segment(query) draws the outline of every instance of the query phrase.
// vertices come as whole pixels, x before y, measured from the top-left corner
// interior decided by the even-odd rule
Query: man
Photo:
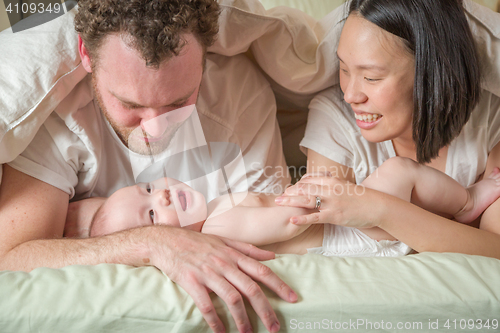
[[[242,295],[247,298],[270,332],[279,331],[279,322],[268,301],[254,280],[261,281],[285,300],[295,302],[297,295],[266,267],[256,261],[271,259],[274,255],[249,245],[192,232],[183,229],[154,226],[129,230],[104,237],[75,240],[62,238],[69,199],[81,199],[91,196],[109,196],[115,189],[135,183],[134,171],[127,162],[130,155],[146,153],[133,145],[132,131],[150,120],[186,105],[195,104],[207,141],[228,141],[240,145],[246,165],[258,165],[258,169],[246,171],[252,190],[264,190],[277,184],[284,185],[287,180],[271,176],[267,167],[284,166],[275,114],[274,98],[267,82],[244,57],[207,56],[206,50],[217,34],[218,5],[214,0],[126,1],[80,0],[74,28],[79,32],[79,52],[83,66],[88,74],[57,107],[39,130],[32,142],[21,155],[4,167],[0,195],[0,269],[29,271],[37,267],[60,267],[76,264],[118,263],[138,266],[153,265],[160,269],[190,293],[214,333],[225,330],[207,293],[211,289],[226,302],[240,332],[248,332],[251,328],[243,303]],[[134,139],[153,145],[149,134]],[[226,89],[233,91],[225,98],[219,98]]]

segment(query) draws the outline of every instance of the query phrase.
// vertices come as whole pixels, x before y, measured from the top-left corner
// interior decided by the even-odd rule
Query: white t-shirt
[[[300,144],[303,151],[310,149],[340,164],[353,169],[355,174],[356,181],[358,185],[386,160],[392,157],[396,156],[394,148],[391,140],[378,143],[372,143],[363,138],[359,128],[356,124],[353,111],[349,105],[343,101],[342,93],[338,85],[317,95],[310,103],[308,121],[305,136]],[[500,98],[488,92],[483,90],[480,101],[472,113],[470,118],[459,135],[449,146],[445,173],[466,187],[475,183],[480,175],[485,171],[488,154],[500,140]]]
[[[276,104],[274,95],[267,80],[245,56],[226,57],[209,53],[197,103],[196,110],[176,134],[177,142],[173,141],[168,148],[177,151],[184,151],[214,142],[228,142],[238,146],[243,157],[246,177],[231,181],[231,189],[238,191],[259,191],[263,192],[282,191],[288,183],[287,168],[283,155],[279,129],[276,119]],[[52,185],[69,194],[73,201],[93,196],[110,196],[116,189],[136,184],[137,174],[131,164],[131,159],[152,159],[131,152],[121,141],[101,113],[93,97],[90,74],[76,86],[44,123],[26,150],[8,165],[20,171]],[[181,161],[174,166],[180,170],[187,168]],[[160,159],[154,163],[159,164],[166,162]],[[193,133],[204,133],[193,138]],[[182,135],[183,131],[189,134]]]

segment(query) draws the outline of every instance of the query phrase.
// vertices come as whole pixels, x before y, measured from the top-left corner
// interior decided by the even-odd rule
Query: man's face
[[[175,124],[154,133],[147,133],[156,126],[151,126],[152,119],[171,111],[196,103],[203,72],[203,50],[201,46],[192,35],[188,34],[183,35],[187,42],[180,54],[161,63],[159,69],[145,67],[145,62],[140,56],[138,52],[127,45],[119,35],[110,35],[105,41],[99,51],[100,55],[98,67],[93,70],[93,84],[96,98],[103,113],[123,143],[131,150],[140,154],[155,154],[165,149],[179,125]],[[143,129],[134,131],[138,127]]]

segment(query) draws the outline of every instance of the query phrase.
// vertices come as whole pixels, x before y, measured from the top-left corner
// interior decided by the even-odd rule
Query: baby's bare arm
[[[261,194],[257,201],[248,196],[241,204],[215,216],[208,218],[204,224],[201,232],[225,237],[259,246],[281,242],[294,238],[306,230],[310,226],[300,226],[290,223],[290,218],[294,216],[312,213],[311,210],[293,207],[279,207],[274,204],[274,196],[261,197],[266,194]]]

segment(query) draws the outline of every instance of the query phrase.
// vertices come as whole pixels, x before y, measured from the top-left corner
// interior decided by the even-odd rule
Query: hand
[[[246,297],[266,327],[271,332],[277,332],[280,327],[279,321],[269,302],[261,289],[255,281],[262,282],[284,300],[294,303],[298,298],[294,291],[288,286],[267,267],[256,260],[274,259],[274,253],[258,249],[255,246],[210,235],[206,235],[180,228],[174,228],[162,226],[154,226],[151,239],[154,243],[150,245],[152,256],[151,264],[159,268],[175,282],[179,284],[192,298],[210,327],[215,332],[225,332],[224,326],[217,314],[209,296],[208,290],[215,292],[227,305],[237,325],[239,332],[251,332],[251,326],[245,308],[242,295]]]
[[[276,204],[283,206],[298,207],[311,209],[315,209],[316,203],[316,197],[320,197],[321,205],[318,211],[307,215],[295,216],[290,219],[291,223],[298,224],[323,224],[328,223],[359,228],[368,228],[378,226],[378,222],[374,217],[376,212],[379,208],[371,202],[376,199],[375,192],[362,186],[324,174],[306,174],[298,183],[293,186],[288,188],[282,196],[276,198]]]
[[[96,197],[73,202],[69,204],[66,219],[64,231],[64,237],[73,238],[84,238],[89,237],[89,229],[95,213],[99,209],[106,199],[107,198],[98,198]]]

